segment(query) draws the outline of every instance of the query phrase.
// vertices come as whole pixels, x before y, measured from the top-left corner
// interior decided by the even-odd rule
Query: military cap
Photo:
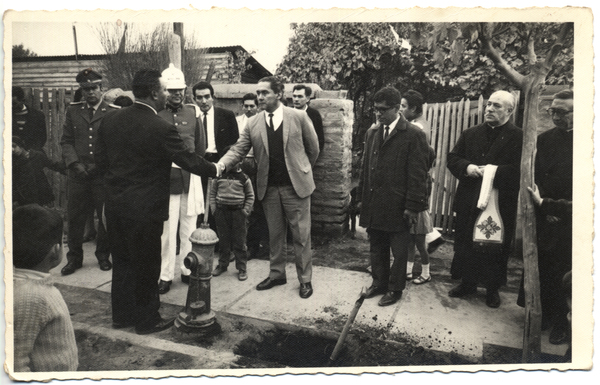
[[[90,68],[87,68],[78,73],[76,77],[76,82],[80,84],[81,87],[85,87],[87,85],[91,85],[100,84],[102,80],[102,76]]]

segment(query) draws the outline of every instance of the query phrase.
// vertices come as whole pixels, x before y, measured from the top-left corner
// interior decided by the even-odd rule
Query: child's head
[[[18,268],[48,271],[59,264],[62,259],[62,240],[63,220],[59,213],[42,207],[37,204],[30,204],[15,208],[13,212],[13,265]]]

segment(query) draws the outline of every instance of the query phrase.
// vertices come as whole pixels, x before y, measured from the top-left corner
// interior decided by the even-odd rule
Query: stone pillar
[[[348,209],[350,201],[350,196],[352,172],[352,132],[354,119],[353,106],[353,101],[344,99],[321,99],[313,99],[309,105],[319,111],[323,120],[325,143],[322,151],[313,170],[316,188],[311,200],[312,230],[313,235],[322,235],[338,237],[343,235],[348,229]]]

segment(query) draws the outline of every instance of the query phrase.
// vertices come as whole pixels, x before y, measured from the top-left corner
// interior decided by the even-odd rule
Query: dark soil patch
[[[83,330],[76,330],[75,333],[78,350],[79,364],[78,371],[135,370],[152,370],[189,369],[193,362],[192,358],[185,355],[167,351],[161,351],[130,344],[129,342],[116,339],[112,339],[94,334]]]
[[[338,340],[303,331],[291,331],[277,328],[257,336],[251,336],[236,346],[234,353],[240,355],[274,363],[278,363],[285,367],[347,367],[437,365],[473,364],[474,363],[455,353],[447,353],[430,350],[407,343],[397,343],[370,338],[365,332],[348,336],[339,355],[335,361],[330,363],[330,357]]]

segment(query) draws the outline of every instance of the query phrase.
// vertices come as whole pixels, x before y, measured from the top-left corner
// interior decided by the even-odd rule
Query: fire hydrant
[[[202,223],[200,228],[196,229],[191,235],[189,240],[192,242],[192,251],[188,254],[184,260],[184,265],[191,270],[189,285],[185,308],[179,314],[175,321],[175,325],[178,330],[188,333],[197,333],[205,335],[210,335],[220,333],[220,327],[216,319],[215,313],[211,309],[211,302],[210,283],[212,276],[212,264],[215,244],[219,241],[216,234],[206,223]]]

